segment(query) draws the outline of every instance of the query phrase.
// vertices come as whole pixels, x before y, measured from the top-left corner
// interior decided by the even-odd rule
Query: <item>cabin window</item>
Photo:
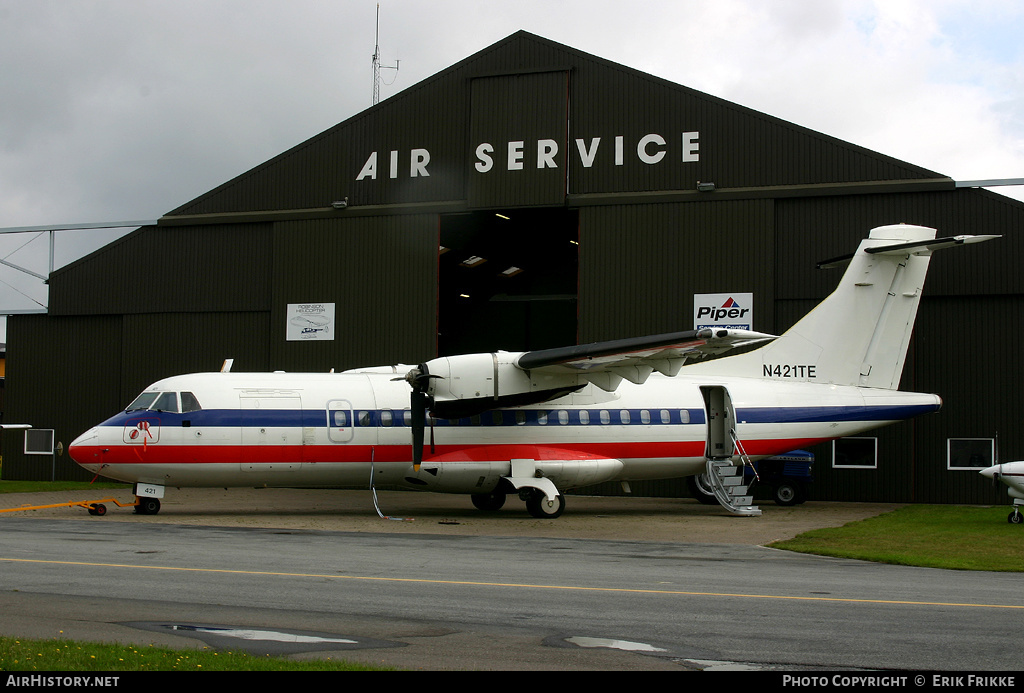
[[[580,424],[586,425],[590,423],[590,415],[589,411],[585,410],[580,410],[579,413]]]
[[[671,412],[666,409],[661,409],[659,415],[660,413],[660,420],[662,424],[667,424],[671,423]]]
[[[631,418],[629,410],[620,410],[620,420],[622,424],[629,424]]]
[[[568,411],[564,410],[558,410],[557,416],[559,424],[566,425],[569,421],[569,416]]]
[[[516,425],[524,425],[526,422],[526,415],[525,411],[517,410],[515,414]]]
[[[333,412],[334,418],[333,426],[337,427],[347,427],[349,424],[349,412],[346,410],[337,410]]]
[[[364,427],[371,426],[373,422],[372,412],[368,411],[359,411],[357,415],[357,426]]]
[[[947,470],[965,470],[976,471],[995,465],[995,440],[991,438],[949,438],[947,442]]]
[[[411,410],[403,410],[402,415],[402,421],[405,426],[411,426],[412,421],[412,417]]]
[[[651,424],[651,416],[649,410],[641,410],[640,415],[641,423],[646,424]]]
[[[386,427],[392,426],[393,422],[393,418],[391,410],[382,410],[380,416],[381,426]]]
[[[504,416],[502,411],[492,411],[492,423],[497,426],[503,425]]]
[[[537,411],[537,421],[539,425],[546,425],[548,422],[548,411]]]
[[[679,411],[681,423],[686,424],[690,423],[690,417],[689,410],[685,409]]]
[[[599,416],[601,424],[605,425],[610,424],[611,420],[610,413],[608,410],[601,410]]]
[[[877,438],[859,437],[850,437],[833,440],[833,468],[862,469],[877,469]]]

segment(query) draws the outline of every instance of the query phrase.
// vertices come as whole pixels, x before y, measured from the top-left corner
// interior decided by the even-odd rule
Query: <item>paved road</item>
[[[433,669],[707,669],[742,663],[756,668],[809,669],[1003,670],[1019,659],[1016,634],[1024,611],[1018,575],[920,569],[797,555],[756,546],[620,540],[396,534],[140,523],[80,522],[6,516],[0,527],[0,633],[30,637],[68,637],[199,647],[204,645],[312,657],[335,656],[403,667]]]

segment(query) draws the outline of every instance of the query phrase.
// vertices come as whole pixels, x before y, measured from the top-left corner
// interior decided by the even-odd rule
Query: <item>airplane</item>
[[[1020,510],[1020,506],[1024,504],[1024,461],[1016,461],[994,465],[979,471],[981,475],[1002,483],[1007,486],[1007,493],[1013,500],[1013,510],[1008,516],[1008,522],[1012,524],[1019,524],[1024,523],[1024,514]]]
[[[468,354],[435,358],[420,364],[362,368],[336,373],[233,373],[228,363],[218,372],[172,376],[150,385],[126,409],[80,435],[68,448],[73,461],[98,475],[135,484],[138,514],[156,513],[166,487],[326,487],[380,485],[469,495],[478,510],[497,511],[516,493],[534,518],[557,518],[565,510],[565,490],[616,480],[629,492],[629,481],[695,476],[699,487],[735,516],[760,515],[741,477],[746,463],[939,410],[938,395],[897,391],[932,251],[985,241],[999,236],[959,236],[937,239],[935,228],[901,224],[874,228],[853,253],[818,266],[849,264],[834,292],[780,337],[748,330],[712,328],[533,351]]]

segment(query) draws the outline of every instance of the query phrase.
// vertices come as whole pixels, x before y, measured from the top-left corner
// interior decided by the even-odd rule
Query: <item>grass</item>
[[[910,505],[876,517],[850,523],[841,527],[809,531],[789,540],[773,543],[771,547],[798,552],[895,564],[961,570],[1024,571],[1024,527],[1007,523],[1008,507],[949,506],[943,505]]]
[[[393,669],[359,664],[330,658],[298,661],[272,657],[262,657],[241,652],[221,652],[209,650],[180,650],[151,646],[130,646],[102,643],[91,643],[62,639],[31,639],[0,636],[0,671],[84,672],[89,671],[109,672],[118,671],[389,671]]]

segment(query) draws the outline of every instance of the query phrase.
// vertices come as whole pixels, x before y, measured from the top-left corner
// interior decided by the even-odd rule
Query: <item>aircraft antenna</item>
[[[399,68],[399,62],[397,59],[394,66],[382,66],[380,62],[379,37],[379,10],[380,6],[378,2],[376,9],[375,48],[372,58],[373,74],[373,91],[372,104],[376,105],[379,101],[380,73],[381,69],[393,69],[397,72]]]

